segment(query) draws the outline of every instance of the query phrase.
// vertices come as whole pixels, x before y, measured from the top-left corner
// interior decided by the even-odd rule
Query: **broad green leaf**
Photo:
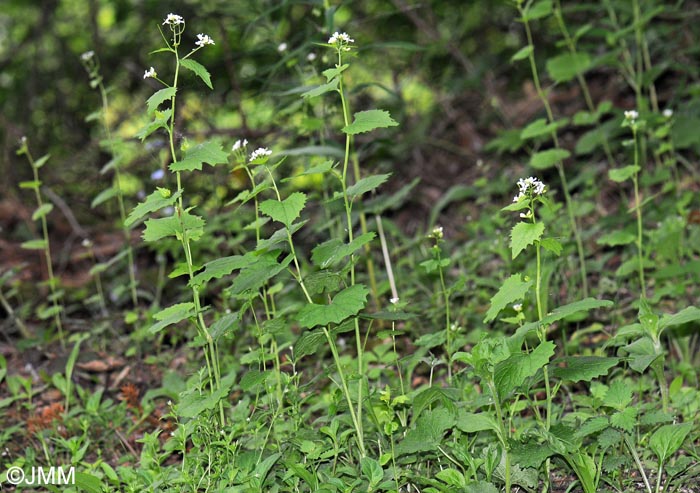
[[[594,309],[613,306],[613,302],[608,300],[599,300],[592,298],[587,298],[557,308],[553,310],[541,320],[525,324],[516,330],[516,332],[511,338],[518,346],[523,337],[532,330],[534,330],[541,326],[546,326],[563,319],[573,314]]]
[[[230,331],[232,332],[236,325],[238,321],[239,317],[237,313],[229,313],[214,322],[209,328],[209,332],[212,338],[216,342],[223,335]]]
[[[364,476],[369,482],[369,487],[372,489],[379,484],[383,478],[384,472],[381,466],[377,460],[370,457],[363,457],[361,460],[361,469]]]
[[[145,201],[139,204],[134,208],[126,219],[124,225],[127,227],[131,225],[138,220],[148,214],[169,206],[173,205],[180,195],[181,191],[171,194],[169,190],[165,189],[159,188],[148,196]]]
[[[91,208],[94,208],[111,199],[118,195],[118,191],[115,187],[111,186],[101,192],[92,200],[91,204]]]
[[[441,408],[427,410],[421,414],[420,418],[416,422],[415,428],[409,429],[404,438],[396,447],[396,454],[397,456],[421,452],[434,451],[441,444],[445,431],[454,426],[454,415],[447,409],[440,407]]]
[[[435,477],[448,485],[459,489],[459,491],[463,491],[463,488],[467,486],[466,480],[463,474],[457,470],[453,468],[446,468],[448,469],[443,469],[436,473]]]
[[[148,115],[153,115],[160,105],[167,100],[170,100],[176,93],[176,88],[172,87],[168,87],[160,90],[154,93],[147,101],[147,111]]]
[[[41,238],[36,240],[31,240],[24,242],[20,245],[22,249],[35,250],[44,250],[47,246],[47,242]]]
[[[658,358],[663,354],[661,348],[655,347],[650,337],[643,337],[623,347],[621,350],[629,354],[628,364],[630,368],[640,373],[642,373]]]
[[[101,493],[104,489],[105,486],[101,479],[91,474],[81,472],[74,470],[74,484],[78,491],[81,491],[87,493]]]
[[[659,322],[659,329],[662,330],[674,326],[683,324],[694,321],[700,320],[700,309],[694,306],[690,306],[673,315],[663,315]]]
[[[465,433],[477,433],[481,431],[493,431],[500,435],[500,429],[493,416],[486,413],[473,413],[460,409],[457,414],[455,426]]]
[[[347,318],[355,315],[364,308],[368,292],[367,288],[361,284],[357,284],[347,288],[335,295],[330,304],[321,305],[313,303],[304,306],[298,313],[298,321],[302,328],[311,328],[319,325],[325,326],[331,323],[338,324]]]
[[[359,112],[354,114],[354,119],[352,123],[342,129],[343,132],[352,135],[368,132],[378,128],[385,128],[394,126],[398,126],[398,123],[392,119],[388,111],[380,110],[370,110]]]
[[[291,254],[284,258],[282,262],[277,261],[280,251],[276,250],[265,253],[261,255],[257,252],[252,252],[251,261],[241,271],[227,290],[230,295],[236,295],[250,291],[255,291],[263,287],[266,282],[287,268],[293,259]]]
[[[229,393],[235,379],[236,374],[234,372],[221,379],[220,388],[210,392],[200,393],[197,389],[181,395],[181,399],[177,406],[177,415],[186,418],[194,418],[202,415],[205,411],[213,409],[217,405],[221,399],[225,398]]]
[[[50,158],[50,154],[47,154],[37,159],[34,163],[34,168],[38,169],[42,167]]]
[[[630,244],[635,241],[636,237],[634,234],[624,231],[615,231],[603,235],[595,242],[600,245],[613,246],[618,246]]]
[[[192,302],[186,302],[173,305],[160,311],[153,316],[158,322],[150,327],[147,332],[150,334],[154,334],[166,327],[177,323],[188,318],[195,316],[194,305]]]
[[[548,125],[546,118],[541,118],[536,120],[528,125],[520,132],[520,137],[522,140],[535,138],[544,135],[550,135],[557,130],[557,123],[549,123]]]
[[[307,98],[311,98],[316,97],[329,92],[336,91],[338,87],[340,80],[336,78],[325,84],[322,84],[313,88],[308,91],[304,92],[300,97]]]
[[[544,341],[530,353],[517,353],[513,354],[505,360],[497,364],[494,370],[494,382],[500,398],[503,399],[513,390],[520,386],[526,379],[534,375],[539,370],[549,363],[550,358],[554,355],[555,345],[552,341]]]
[[[635,165],[629,165],[621,168],[613,169],[609,170],[608,175],[611,180],[617,182],[622,182],[630,178],[640,171],[640,167]]]
[[[626,407],[626,408],[615,413],[610,417],[610,421],[611,425],[617,428],[621,429],[625,431],[630,432],[634,429],[637,424],[637,415],[638,411],[636,407]]]
[[[188,237],[191,241],[196,241],[202,236],[205,223],[204,219],[198,216],[190,214],[188,210],[182,213],[182,221],[176,216],[172,216],[163,218],[149,219],[144,223],[146,227],[142,236],[145,242],[154,242],[169,236],[173,236],[182,240],[183,226],[187,233]]]
[[[223,150],[222,146],[219,142],[211,141],[207,141],[190,148],[185,152],[184,159],[180,161],[171,163],[169,167],[170,171],[184,171],[201,170],[203,162],[213,167],[218,164],[228,164],[228,154]]]
[[[546,169],[555,165],[559,162],[571,156],[569,150],[554,148],[556,149],[550,149],[538,152],[532,155],[530,161],[530,166],[539,170]]]
[[[499,493],[500,491],[494,484],[481,480],[470,484],[464,487],[463,493]]]
[[[498,292],[491,298],[491,305],[488,310],[484,319],[484,324],[494,320],[500,311],[510,304],[523,298],[532,285],[532,281],[523,282],[521,274],[515,274],[505,280]]]
[[[375,232],[370,232],[361,235],[353,239],[353,241],[347,244],[338,239],[332,239],[317,246],[312,250],[312,262],[321,268],[325,269],[341,261],[346,257],[350,255],[371,241],[375,236]]]
[[[247,254],[246,256],[235,255],[216,259],[203,265],[204,270],[193,277],[189,284],[192,286],[200,286],[204,283],[214,278],[218,279],[222,277],[230,274],[235,270],[241,269],[251,262],[251,258]]]
[[[211,89],[213,89],[210,73],[208,72],[206,68],[196,61],[188,58],[188,59],[180,59],[180,65],[193,72]]]
[[[261,212],[266,215],[290,228],[292,224],[299,216],[306,202],[307,196],[301,192],[295,192],[282,201],[272,199],[262,202],[259,207]]]
[[[552,375],[564,381],[575,382],[584,381],[589,382],[595,378],[606,375],[611,368],[617,365],[620,359],[615,357],[581,356],[573,356],[560,358],[552,362],[550,369]]]
[[[623,410],[631,404],[632,400],[632,386],[627,382],[620,380],[615,380],[609,387],[603,400],[603,405],[609,407],[619,410]]]
[[[559,241],[554,238],[544,238],[540,240],[540,244],[543,248],[557,256],[561,254],[563,247]]]
[[[323,71],[322,74],[326,77],[327,81],[328,82],[329,82],[348,68],[349,68],[349,64],[344,64],[339,67],[330,68]]]
[[[518,254],[528,246],[539,240],[544,232],[544,222],[535,223],[521,222],[514,226],[511,232],[511,240],[510,244],[512,251],[512,257],[513,259],[517,258]]]
[[[546,67],[549,74],[553,81],[557,83],[567,82],[571,80],[579,74],[585,73],[592,65],[591,59],[587,52],[580,52],[574,53],[566,53],[550,58],[547,62]]]
[[[143,141],[149,135],[160,128],[167,129],[169,120],[172,113],[172,109],[168,109],[163,111],[155,111],[154,120],[145,125],[143,128],[136,133],[136,137],[137,137]]]
[[[538,19],[543,18],[550,15],[553,11],[552,0],[540,0],[529,7],[525,11],[523,15],[523,21],[530,21]]]
[[[45,203],[35,210],[32,215],[32,220],[37,220],[44,217],[50,213],[53,209],[53,204],[49,203]]]
[[[351,200],[363,194],[376,189],[377,188],[387,181],[391,174],[381,174],[379,175],[373,175],[360,179],[358,182],[347,188],[346,193]],[[343,194],[336,194],[341,196]]]
[[[320,328],[316,330],[306,331],[298,338],[294,345],[294,356],[297,358],[301,358],[308,355],[315,354],[320,346],[326,341],[326,337],[324,333]]]
[[[522,48],[511,57],[511,61],[518,61],[527,58],[534,50],[534,46],[532,45],[527,45]]]
[[[653,433],[649,441],[649,445],[652,450],[658,457],[661,464],[665,463],[681,446],[690,432],[693,428],[693,423],[685,423],[681,424],[671,424],[662,426]]]

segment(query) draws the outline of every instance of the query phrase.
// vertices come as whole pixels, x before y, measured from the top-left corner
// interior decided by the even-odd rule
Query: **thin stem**
[[[562,161],[558,161],[555,165],[559,175],[565,199],[566,207],[570,224],[576,243],[579,260],[580,271],[582,286],[584,297],[588,297],[588,284],[583,245],[578,225],[575,217],[572,198],[568,189],[568,185],[564,170]],[[534,44],[530,26],[527,20],[523,21],[525,27],[528,45],[532,47],[528,57],[530,64],[533,80],[537,93],[542,102],[546,112],[549,122],[553,124],[554,120],[553,113],[547,97],[541,86],[535,59],[534,54]],[[551,133],[555,148],[560,148],[556,128]],[[522,6],[518,5],[521,17],[525,18]]]
[[[130,228],[125,225],[126,215],[123,192],[121,185],[120,163],[116,155],[114,144],[109,126],[107,121],[108,103],[107,92],[100,77],[98,85],[101,97],[102,105],[102,121],[110,148],[110,152],[113,157],[118,205],[123,236],[124,236],[127,253],[128,265],[128,270],[130,282],[130,290],[132,302],[134,306],[138,305],[136,286],[134,257],[131,242]]]
[[[636,245],[638,249],[638,265],[640,285],[640,292],[642,296],[646,298],[646,288],[644,272],[643,247],[643,228],[641,206],[639,191],[639,182],[638,178],[639,172],[636,170],[632,177],[634,187],[635,205],[635,210],[637,222],[637,236]],[[634,164],[639,170],[639,155],[637,137],[636,123],[632,123],[632,127],[634,144]]]
[[[504,424],[503,415],[497,391],[492,378],[488,380],[487,384],[492,395],[494,406],[497,416],[498,423],[502,436],[501,441],[504,448],[505,460],[505,492],[511,492],[511,460],[506,439],[510,435]]]

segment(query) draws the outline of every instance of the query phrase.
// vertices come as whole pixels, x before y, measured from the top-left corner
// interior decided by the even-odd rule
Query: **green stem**
[[[508,431],[505,426],[503,419],[503,413],[501,407],[499,398],[492,378],[487,380],[487,384],[492,395],[494,406],[497,416],[498,424],[501,431],[501,442],[504,448],[505,460],[505,492],[511,492],[511,458],[508,450],[507,439],[509,435]]]
[[[436,256],[438,263],[438,269],[442,294],[445,305],[445,319],[446,341],[446,351],[448,371],[448,381],[452,383],[451,352],[452,345],[451,328],[451,318],[449,296],[445,282],[443,270],[441,263],[441,252],[438,245],[435,245],[436,251]]]
[[[579,260],[580,272],[584,298],[588,296],[588,284],[585,258],[581,236],[574,212],[572,199],[569,191],[566,177],[563,166],[563,162],[560,161],[555,164],[560,179],[564,194],[567,212],[570,224],[576,243]],[[534,84],[538,95],[544,106],[549,122],[554,124],[554,118],[552,110],[547,97],[541,86],[538,72],[534,55],[534,44],[530,26],[527,20],[523,21],[525,27],[528,44],[532,49],[528,57]],[[556,128],[551,133],[555,148],[560,148]],[[525,18],[522,6],[518,5],[519,10],[522,18]]]
[[[634,188],[635,204],[635,208],[637,227],[637,237],[636,244],[638,251],[638,265],[640,285],[640,292],[642,296],[646,298],[646,288],[644,272],[643,249],[643,230],[642,215],[639,191],[639,182],[638,178],[639,172],[637,170],[632,177]],[[634,145],[634,165],[639,169],[639,156],[636,127],[634,122],[632,126]]]
[[[105,131],[110,148],[110,152],[114,161],[114,166],[117,196],[121,225],[127,251],[128,267],[128,271],[130,282],[130,289],[132,304],[136,307],[138,302],[137,298],[134,257],[131,242],[130,228],[125,225],[126,215],[123,192],[121,185],[121,181],[120,164],[117,158],[111,133],[107,120],[108,104],[108,99],[104,85],[100,78],[99,87],[102,104],[102,118]]]

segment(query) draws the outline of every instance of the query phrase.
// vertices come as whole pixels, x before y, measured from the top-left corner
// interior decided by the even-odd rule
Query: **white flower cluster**
[[[178,25],[186,23],[185,22],[183,17],[172,13],[169,13],[163,23],[163,25],[168,25],[173,26]]]
[[[524,179],[519,179],[517,183],[519,190],[519,194],[513,198],[513,202],[519,202],[523,197],[530,196],[532,197],[541,195],[545,193],[546,187],[544,183],[536,178],[532,177],[529,177]]]
[[[87,62],[93,59],[95,52],[92,50],[82,53],[80,57],[82,61]]]
[[[625,119],[633,122],[637,120],[639,116],[638,112],[635,110],[628,110],[630,111],[625,111],[624,114]]]
[[[252,153],[250,157],[250,162],[252,162],[258,159],[266,156],[270,156],[272,153],[272,151],[266,148],[259,148],[252,152]]]
[[[198,41],[195,42],[195,46],[196,45],[201,48],[207,45],[214,45],[215,43],[211,37],[205,34],[199,33],[201,34],[197,34]]]
[[[151,67],[147,70],[146,70],[143,77],[144,79],[149,78],[156,78],[157,76],[157,74],[154,68],[155,67]]]
[[[235,152],[239,150],[243,147],[247,146],[248,142],[247,139],[243,139],[243,141],[240,140],[240,139],[236,141],[232,147],[232,152]]]
[[[669,108],[665,108],[662,113],[665,118],[671,118],[673,115],[673,110]]]
[[[348,34],[344,32],[342,33],[336,32],[328,39],[328,44],[339,46],[345,46],[346,50],[350,49],[346,46],[356,41],[352,38],[350,38]]]

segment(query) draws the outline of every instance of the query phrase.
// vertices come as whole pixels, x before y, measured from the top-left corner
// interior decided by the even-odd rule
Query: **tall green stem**
[[[638,251],[638,266],[640,286],[640,292],[642,296],[646,298],[646,286],[644,272],[643,245],[643,228],[641,206],[639,191],[639,182],[638,178],[639,172],[636,170],[632,177],[634,188],[635,204],[635,208],[637,227],[637,235],[636,244]],[[634,154],[634,164],[639,170],[639,152],[638,147],[636,123],[632,123]]]

